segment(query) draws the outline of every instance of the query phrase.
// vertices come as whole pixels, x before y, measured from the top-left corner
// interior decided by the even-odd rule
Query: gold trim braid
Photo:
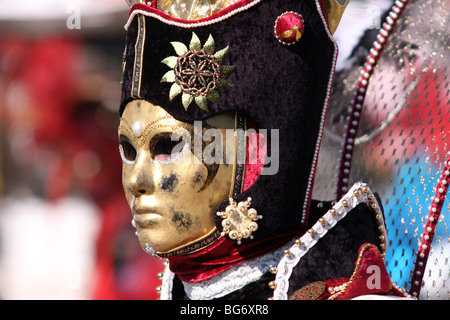
[[[141,98],[140,93],[141,85],[142,69],[144,50],[145,38],[146,32],[145,21],[145,17],[139,13],[138,18],[138,35],[136,40],[135,49],[135,55],[133,73],[133,78],[132,82],[131,95],[134,99]]]
[[[190,242],[174,249],[164,252],[155,252],[155,255],[161,258],[167,258],[179,255],[184,255],[194,253],[210,245],[216,241],[221,236],[220,232],[215,226],[209,233],[196,240]]]

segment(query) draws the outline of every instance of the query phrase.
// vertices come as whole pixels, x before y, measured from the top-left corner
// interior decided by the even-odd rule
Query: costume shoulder
[[[286,250],[284,255],[276,269],[275,280],[270,284],[274,289],[273,299],[347,299],[358,296],[370,294],[394,294],[403,296],[403,292],[394,288],[398,287],[391,280],[386,270],[384,259],[387,246],[386,228],[383,211],[380,200],[365,183],[357,183],[337,202],[314,202],[310,214],[320,217],[303,236],[296,240],[293,246]]]

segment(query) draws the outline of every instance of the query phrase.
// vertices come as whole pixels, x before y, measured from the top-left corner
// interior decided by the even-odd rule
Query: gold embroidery
[[[325,290],[326,286],[324,282],[320,281],[318,281],[309,284],[297,290],[289,299],[290,300],[315,300],[320,297]]]
[[[191,254],[196,252],[210,245],[216,241],[220,236],[220,232],[215,226],[209,233],[196,240],[190,242],[174,249],[164,252],[155,252],[155,255],[161,258],[168,258],[173,256]]]
[[[172,101],[176,96],[181,95],[182,106],[187,110],[190,104],[194,101],[197,106],[204,111],[208,111],[207,104],[208,100],[214,103],[221,104],[222,102],[218,91],[227,90],[235,86],[225,80],[233,71],[235,67],[223,65],[229,50],[228,46],[221,50],[215,52],[215,42],[211,34],[202,47],[200,40],[196,34],[192,32],[192,37],[188,47],[181,42],[173,41],[171,43],[177,56],[170,56],[160,61],[171,69],[161,77],[161,82],[172,83],[169,94],[169,99]]]
[[[297,25],[295,25],[294,28],[286,31],[281,34],[280,37],[282,40],[287,39],[294,33],[295,33],[295,40],[297,41],[301,38],[302,34]]]

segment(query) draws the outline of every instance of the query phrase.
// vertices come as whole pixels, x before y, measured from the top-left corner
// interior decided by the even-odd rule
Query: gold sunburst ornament
[[[229,200],[229,204],[224,211],[215,213],[223,219],[222,224],[223,228],[221,236],[225,236],[227,233],[231,240],[236,240],[239,245],[242,239],[253,239],[252,233],[256,231],[258,228],[257,220],[262,219],[262,216],[257,214],[257,212],[254,208],[250,208],[251,202],[250,196],[247,200],[237,203],[231,198]]]
[[[181,94],[182,106],[187,110],[190,104],[194,101],[201,110],[207,111],[207,100],[220,104],[222,103],[218,90],[227,90],[235,85],[225,80],[234,70],[235,66],[222,65],[229,51],[229,46],[223,49],[215,52],[215,41],[210,34],[203,47],[197,35],[193,32],[189,48],[184,44],[180,42],[170,42],[178,56],[170,56],[161,61],[171,69],[162,77],[161,82],[173,83],[170,89],[169,98],[171,101],[177,96]]]

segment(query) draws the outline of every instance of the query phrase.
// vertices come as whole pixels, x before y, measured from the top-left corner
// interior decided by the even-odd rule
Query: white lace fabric
[[[222,297],[244,287],[249,284],[259,280],[265,273],[269,271],[270,267],[278,265],[283,255],[283,247],[277,250],[262,256],[242,263],[210,279],[201,282],[193,283],[189,283],[183,282],[186,293],[191,300],[210,300],[216,298]]]
[[[183,282],[184,288],[187,295],[191,300],[209,300],[222,297],[244,287],[249,284],[259,280],[263,275],[269,271],[270,267],[277,265],[283,256],[284,247],[257,258],[241,263],[214,277],[200,282],[191,283]],[[160,299],[163,300],[172,299],[171,293],[174,274],[170,270],[167,265],[164,274]],[[293,240],[286,245],[289,247],[293,245]]]

